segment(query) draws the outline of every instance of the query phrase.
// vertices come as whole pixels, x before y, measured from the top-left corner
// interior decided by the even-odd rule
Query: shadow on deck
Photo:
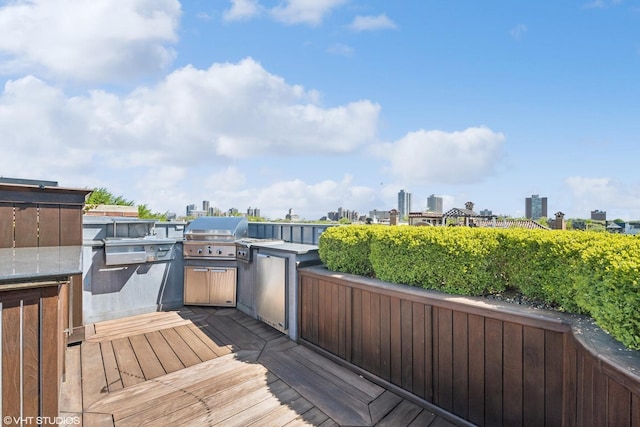
[[[351,371],[292,341],[288,337],[234,309],[186,307],[178,311],[151,313],[87,326],[86,340],[80,345],[67,348],[66,379],[62,387],[61,416],[66,417],[80,417],[84,426],[177,426],[181,425],[268,426],[452,426],[455,418],[448,420],[365,379]]]

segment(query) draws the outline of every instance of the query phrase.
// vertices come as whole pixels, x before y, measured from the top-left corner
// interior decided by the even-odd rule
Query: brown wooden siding
[[[300,337],[389,382],[419,397],[478,425],[497,426],[640,426],[640,381],[595,356],[573,337],[570,324],[538,316],[525,316],[487,309],[477,305],[431,298],[424,293],[404,291],[405,287],[391,288],[319,273],[317,269],[302,269],[300,273]]]
[[[67,246],[82,245],[82,206],[71,206],[51,204],[17,203],[0,203],[0,248],[23,247]]]

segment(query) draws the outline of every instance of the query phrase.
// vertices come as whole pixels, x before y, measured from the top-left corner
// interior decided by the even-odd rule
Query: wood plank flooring
[[[186,307],[178,311],[151,313],[87,326],[84,343],[67,348],[67,373],[62,388],[61,417],[80,417],[84,426],[265,426],[454,426],[451,422],[365,379],[351,371],[292,341],[278,331],[233,309]]]

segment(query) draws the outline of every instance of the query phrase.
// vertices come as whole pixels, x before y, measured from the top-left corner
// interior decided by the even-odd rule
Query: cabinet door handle
[[[216,268],[212,268],[210,271],[218,273],[223,273],[227,272],[227,269]]]
[[[195,268],[193,269],[192,270],[192,271],[197,272],[206,272],[209,270],[206,268]]]

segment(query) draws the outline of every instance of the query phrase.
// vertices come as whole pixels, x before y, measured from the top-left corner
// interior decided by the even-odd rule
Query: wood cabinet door
[[[236,302],[236,268],[210,268],[209,302],[211,305],[228,306],[235,306]]]
[[[199,267],[187,266],[185,269],[184,294],[184,304],[209,304],[209,286],[208,282],[209,270],[207,267]]]

